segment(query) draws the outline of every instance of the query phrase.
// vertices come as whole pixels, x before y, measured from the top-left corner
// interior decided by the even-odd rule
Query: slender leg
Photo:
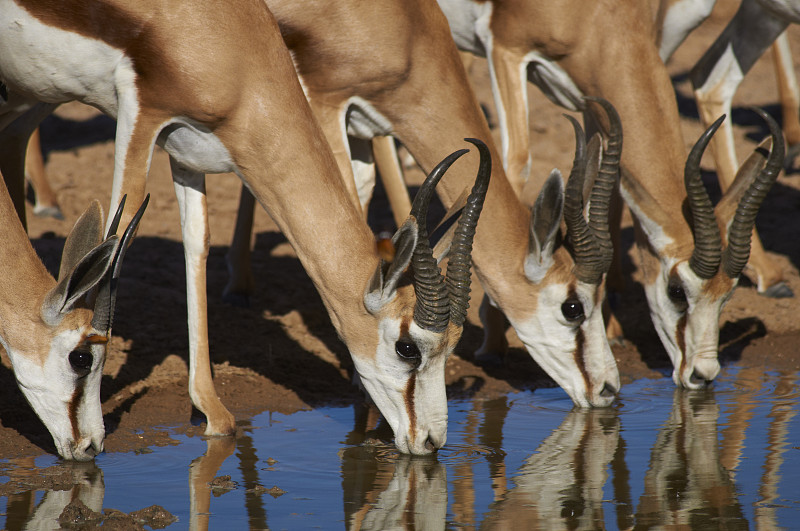
[[[373,155],[392,210],[396,226],[400,227],[407,217],[411,208],[410,198],[400,165],[393,137],[379,136],[372,139]]]
[[[25,155],[29,138],[40,122],[56,109],[57,105],[40,103],[33,106],[25,112],[16,116],[3,115],[3,122],[5,126],[0,129],[0,170],[2,174],[18,215],[23,225],[27,229],[25,203]]]
[[[487,296],[484,295],[479,311],[484,333],[483,343],[475,354],[476,361],[487,362],[496,362],[503,359],[508,349],[508,343],[505,334],[507,327],[506,319],[503,313],[493,305]]]
[[[783,129],[789,146],[784,164],[785,169],[791,168],[795,157],[800,153],[800,91],[795,73],[791,52],[786,32],[783,32],[772,46],[773,58],[782,110],[782,117]]]
[[[527,94],[527,77],[526,64],[517,52],[495,45],[487,55],[501,134],[503,163],[508,179],[518,196],[521,196],[522,190],[530,175],[531,164],[529,147],[530,141]]]
[[[233,238],[226,256],[226,262],[229,275],[229,279],[224,289],[223,296],[224,301],[235,306],[244,307],[249,307],[249,297],[254,288],[254,277],[252,272],[251,255],[252,232],[254,219],[255,199],[248,189],[242,184],[239,206]]]
[[[32,134],[28,143],[26,157],[26,175],[33,189],[35,198],[34,214],[40,217],[51,217],[62,220],[64,219],[55,193],[49,185],[45,171],[41,145],[39,127]]]
[[[358,138],[348,136],[348,144],[351,155],[350,164],[359,200],[359,205],[365,221],[367,219],[369,204],[373,194],[376,182],[376,172],[375,163],[369,141]]]
[[[190,356],[189,363],[189,392],[192,402],[207,418],[206,435],[232,435],[235,430],[234,418],[221,402],[215,390],[212,377],[208,338],[206,279],[206,262],[209,250],[209,231],[205,184],[205,176],[182,167],[170,157],[172,172],[180,214],[185,255],[187,282],[187,300]]]

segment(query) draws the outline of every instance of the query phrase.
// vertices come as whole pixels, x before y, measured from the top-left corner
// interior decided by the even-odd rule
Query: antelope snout
[[[62,458],[69,460],[82,461],[90,461],[103,451],[103,437],[98,438],[83,438],[76,442],[70,442],[69,447],[70,455],[64,455],[62,452]]]
[[[401,442],[400,438],[396,440],[396,446],[401,452],[413,455],[429,455],[438,451],[446,442],[447,435],[446,424],[442,427],[435,427],[429,430],[418,430],[412,441],[410,437],[405,437]]]
[[[602,386],[594,388],[591,396],[587,396],[589,403],[591,407],[607,407],[611,405],[615,399],[619,390],[620,385],[618,381],[605,380]]]

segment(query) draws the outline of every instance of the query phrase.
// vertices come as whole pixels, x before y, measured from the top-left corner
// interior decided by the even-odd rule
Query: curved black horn
[[[785,143],[780,128],[773,118],[759,108],[751,108],[767,122],[772,140],[772,148],[764,167],[755,178],[741,199],[738,206],[728,232],[728,245],[723,254],[722,262],[725,273],[731,278],[737,278],[749,259],[751,236],[758,210],[781,170],[785,153]]]
[[[457,159],[470,150],[462,149],[451,154],[438,164],[422,184],[413,201],[410,215],[416,219],[418,226],[418,242],[412,257],[411,264],[414,276],[414,286],[417,299],[414,311],[414,321],[422,328],[440,332],[445,329],[449,320],[450,307],[446,285],[432,251],[428,237],[427,226],[427,210],[436,185],[447,170]]]
[[[704,152],[711,138],[725,119],[725,114],[716,120],[701,136],[693,147],[687,159],[684,171],[684,179],[688,202],[691,210],[693,221],[692,225],[695,243],[694,249],[689,262],[689,266],[700,278],[708,279],[714,276],[718,270],[721,256],[721,238],[713,206],[700,176],[700,162]]]
[[[116,254],[105,278],[98,286],[98,293],[95,303],[94,314],[92,320],[92,326],[97,330],[107,335],[110,334],[117,292],[117,281],[120,275],[122,262],[128,246],[133,235],[149,202],[150,194],[148,194],[126,229],[118,245]],[[125,202],[125,195],[121,201],[111,225],[107,237],[113,236],[116,232]]]
[[[451,246],[447,268],[446,281],[449,290],[450,308],[450,321],[457,326],[462,326],[466,319],[469,302],[471,276],[470,272],[472,245],[478,221],[489,185],[492,169],[491,154],[485,143],[478,139],[465,137],[465,141],[472,143],[477,147],[480,155],[479,167],[475,182],[457,224]]]
[[[598,277],[607,272],[613,259],[614,250],[610,232],[609,219],[610,203],[615,189],[618,185],[619,171],[623,140],[621,120],[614,106],[608,101],[602,98],[592,97],[585,97],[586,100],[597,103],[604,109],[609,121],[609,135],[606,148],[603,152],[602,161],[590,195],[589,216],[588,224],[597,242],[599,256],[596,271],[592,272]]]
[[[583,190],[586,167],[586,141],[584,132],[577,120],[569,115],[564,115],[572,124],[574,129],[576,146],[572,168],[566,186],[564,198],[564,218],[575,261],[575,273],[580,281],[594,284],[598,284],[601,276],[595,275],[598,248],[584,216]]]

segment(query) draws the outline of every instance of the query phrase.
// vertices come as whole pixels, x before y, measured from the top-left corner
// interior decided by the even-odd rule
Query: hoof
[[[785,282],[781,281],[771,286],[761,293],[761,295],[771,298],[790,298],[794,296],[793,292],[789,286]]]
[[[222,297],[223,302],[239,308],[250,308],[249,295],[245,294],[235,293],[224,293]]]
[[[47,207],[34,207],[33,212],[35,216],[44,218],[51,217],[58,220],[65,220],[63,214],[58,206],[51,206]]]

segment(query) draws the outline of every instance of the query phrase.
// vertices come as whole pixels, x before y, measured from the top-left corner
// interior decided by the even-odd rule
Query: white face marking
[[[421,455],[432,453],[425,443],[431,438],[437,448],[445,444],[447,431],[447,405],[444,369],[446,360],[451,352],[434,352],[434,348],[440,343],[441,335],[422,329],[413,322],[409,328],[410,342],[417,346],[421,355],[419,365],[415,370],[413,361],[403,359],[397,354],[395,345],[400,338],[400,320],[387,318],[381,320],[379,326],[379,340],[377,352],[374,356],[353,356],[355,367],[366,390],[394,431],[396,447],[402,452]]]
[[[661,268],[654,283],[644,286],[654,326],[674,366],[673,379],[676,385],[695,389],[704,386],[706,381],[712,381],[720,371],[718,357],[719,318],[724,305],[732,294],[732,290],[718,299],[712,299],[703,289],[705,282],[692,271],[687,261],[680,262],[675,269],[677,275],[671,279],[669,275],[677,261],[671,259],[660,262]],[[681,289],[686,299],[675,297],[677,287]]]
[[[564,389],[576,404],[582,407],[609,405],[615,397],[600,395],[606,383],[618,390],[620,386],[618,370],[606,337],[601,308],[593,303],[595,286],[578,282],[574,293],[584,312],[584,320],[569,321],[562,310],[562,305],[570,299],[566,285],[556,283],[540,290],[536,313],[523,320],[510,320],[518,335],[535,361]],[[588,387],[584,373],[591,383],[591,392]]]
[[[43,366],[34,361],[35,357],[4,343],[11,360],[16,379],[24,395],[52,436],[58,452],[64,459],[89,460],[102,450],[105,433],[100,400],[100,386],[105,353],[105,345],[92,345],[90,349],[93,361],[88,374],[81,377],[70,364],[69,356],[83,336],[79,330],[68,330],[53,337],[50,351]],[[81,398],[73,407],[78,434],[74,433],[71,417],[70,406],[79,387],[82,388]]]

